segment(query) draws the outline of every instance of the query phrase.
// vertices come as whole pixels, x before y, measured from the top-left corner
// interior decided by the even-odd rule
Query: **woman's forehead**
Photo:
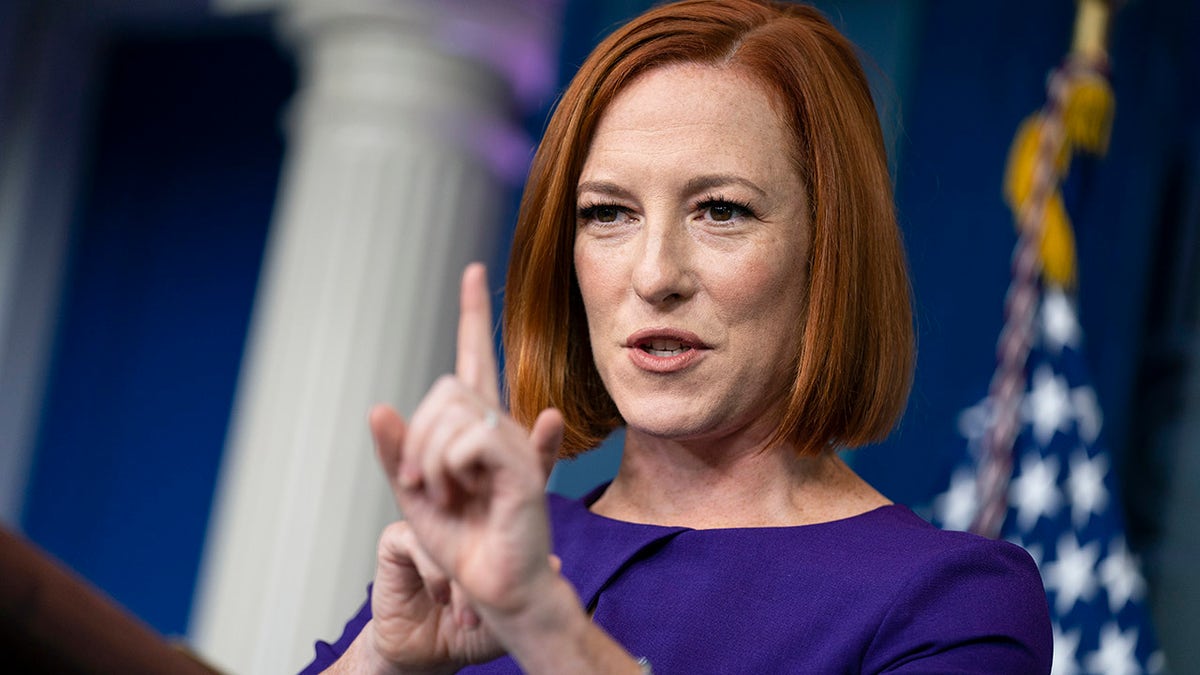
[[[731,68],[686,64],[657,68],[640,75],[616,96],[603,114],[592,139],[580,181],[603,180],[606,173],[666,168],[706,173],[791,173],[787,150],[794,142],[792,133],[776,110],[769,92],[759,82]]]

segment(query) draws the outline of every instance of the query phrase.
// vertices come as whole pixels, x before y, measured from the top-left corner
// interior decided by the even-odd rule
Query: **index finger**
[[[456,373],[458,378],[490,404],[499,405],[499,397],[497,367],[493,346],[491,312],[486,279],[486,268],[480,263],[472,263],[466,267],[462,280],[457,346]]]

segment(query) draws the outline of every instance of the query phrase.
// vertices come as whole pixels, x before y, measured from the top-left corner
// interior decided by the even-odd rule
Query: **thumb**
[[[377,456],[390,483],[395,487],[400,479],[399,474],[403,458],[403,445],[407,429],[403,418],[389,406],[380,404],[373,407],[368,416],[369,425],[374,441]]]
[[[558,457],[564,434],[564,421],[561,413],[553,408],[547,408],[542,411],[534,422],[530,435],[530,439],[534,446],[543,470],[544,476],[548,477]]]

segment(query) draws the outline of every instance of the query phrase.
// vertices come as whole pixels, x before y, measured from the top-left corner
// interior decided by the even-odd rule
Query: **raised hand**
[[[438,672],[497,657],[505,648],[493,628],[522,613],[557,575],[549,549],[549,536],[544,497],[545,474],[562,440],[562,418],[555,410],[544,411],[529,433],[500,410],[496,366],[492,345],[490,309],[483,266],[471,264],[463,275],[456,375],[440,378],[424,399],[408,425],[391,409],[381,406],[372,411],[370,423],[379,456],[406,521],[391,526],[381,538],[369,631],[375,652],[400,672]]]
[[[371,596],[372,619],[331,672],[428,673],[452,673],[464,664],[485,661],[503,653],[503,649],[487,631],[480,627],[477,615],[465,605],[465,596],[450,581],[441,568],[432,561],[416,539],[408,522],[398,521],[386,527],[379,540],[375,578]],[[377,452],[390,476],[395,475],[400,451],[403,445],[406,427],[401,417],[391,408],[380,405],[371,411],[370,428],[375,439]]]

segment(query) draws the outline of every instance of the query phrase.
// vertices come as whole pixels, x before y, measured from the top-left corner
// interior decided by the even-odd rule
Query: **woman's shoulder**
[[[994,540],[964,532],[942,531],[922,521],[907,528],[913,537],[906,543],[896,542],[895,564],[904,571],[892,584],[892,597],[882,613],[863,670],[895,668],[897,664],[907,664],[916,673],[930,669],[951,672],[976,672],[984,663],[993,672],[1044,672],[1049,669],[1052,646],[1052,632],[1044,588],[1035,562],[1023,548],[1009,542]],[[904,520],[920,519],[914,514]]]
[[[1049,668],[1052,640],[1046,596],[1038,568],[1028,552],[1014,544],[969,533],[937,529],[903,505],[889,505],[840,522],[830,528],[829,545],[844,547],[837,556],[843,560],[854,559],[853,568],[879,602],[873,607],[875,628],[861,668],[865,672],[910,668],[915,672],[976,672],[982,662],[995,672],[1040,672]]]
[[[943,530],[932,525],[905,506],[892,504],[840,522],[838,536],[855,539],[859,546],[899,566],[911,568],[914,573],[922,576],[935,572],[945,565],[987,568],[995,567],[1007,569],[1013,574],[1024,578],[1041,588],[1039,572],[1033,559],[1022,547],[1006,541],[991,539],[967,532]]]
[[[739,544],[785,554],[787,561],[772,569],[782,579],[793,566],[812,576],[812,586],[800,588],[788,600],[794,604],[807,593],[834,596],[814,611],[844,612],[850,623],[840,628],[865,640],[854,647],[863,660],[855,667],[862,672],[964,672],[1035,673],[1049,670],[1052,648],[1052,634],[1045,592],[1037,566],[1028,552],[1014,544],[967,533],[937,529],[903,505],[888,505],[846,519],[766,534],[774,540],[744,541]]]
[[[919,593],[926,589],[970,588],[975,597],[1000,590],[1009,596],[1020,595],[1045,608],[1045,599],[1039,571],[1033,559],[1025,549],[1008,541],[990,539],[967,532],[942,530],[933,526],[904,506],[890,505],[865,514],[842,532],[844,536],[855,528],[860,530],[853,538],[862,558],[887,571],[885,575],[900,593]],[[974,602],[967,598],[950,597],[948,601]]]
[[[1013,543],[982,537],[971,533],[938,529],[903,505],[890,504],[844,519],[794,528],[749,529],[735,533],[727,548],[751,550],[756,546],[765,547],[784,558],[783,567],[801,565],[815,573],[825,570],[834,578],[849,574],[878,598],[881,605],[914,607],[914,603],[936,602],[944,613],[951,610],[975,612],[983,602],[998,602],[994,596],[1004,596],[1001,604],[1021,616],[1047,615],[1045,595],[1038,568],[1028,552]]]

